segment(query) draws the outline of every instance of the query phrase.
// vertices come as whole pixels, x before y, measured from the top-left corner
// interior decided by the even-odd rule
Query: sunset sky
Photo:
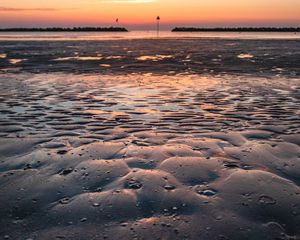
[[[120,19],[120,24],[132,29],[152,29],[155,25],[155,19],[157,15],[161,16],[162,25],[165,29],[177,26],[199,26],[203,27],[220,26],[300,26],[300,0],[50,0],[0,0],[0,27],[24,27],[69,26],[105,26],[114,25],[116,17]]]

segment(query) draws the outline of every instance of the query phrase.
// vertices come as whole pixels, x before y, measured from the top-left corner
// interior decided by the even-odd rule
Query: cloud
[[[51,8],[20,8],[4,7],[0,7],[0,13],[1,11],[4,12],[12,12],[27,11],[56,11],[59,9]]]

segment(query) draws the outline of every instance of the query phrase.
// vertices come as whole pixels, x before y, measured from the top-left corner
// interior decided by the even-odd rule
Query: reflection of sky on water
[[[63,32],[59,33],[55,32],[1,32],[0,35],[0,40],[108,40],[115,39],[113,40],[124,39],[134,39],[153,38],[157,38],[157,34],[156,31],[133,31],[129,32],[122,33],[100,32]],[[300,39],[299,33],[278,33],[270,32],[272,33],[256,32],[190,32],[181,32],[161,31],[159,36],[162,38],[216,38],[251,39]]]
[[[88,61],[95,60],[100,60],[103,58],[99,56],[76,56],[74,57],[65,57],[53,59],[56,61],[61,61],[76,60]]]
[[[72,125],[84,123],[110,124],[118,126],[120,121],[136,121],[149,124],[163,120],[165,125],[174,125],[183,124],[192,128],[197,124],[201,123],[209,125],[211,121],[218,121],[222,126],[222,121],[235,121],[239,115],[248,115],[244,110],[264,107],[260,104],[265,101],[265,96],[257,93],[257,86],[262,86],[277,96],[271,99],[284,98],[290,94],[291,88],[298,83],[291,79],[284,81],[289,81],[289,85],[284,85],[281,78],[271,80],[266,79],[242,77],[225,76],[219,77],[192,75],[176,75],[172,76],[160,75],[98,75],[46,74],[28,75],[28,79],[22,83],[27,87],[26,94],[33,95],[23,103],[12,102],[9,108],[11,112],[3,112],[1,119],[5,119],[14,113],[25,115],[29,114],[31,119],[37,114],[39,124],[45,126],[44,130],[53,128],[51,121],[60,120]],[[271,117],[270,112],[256,111],[256,116],[267,118]],[[1,103],[1,109],[9,109],[5,105]],[[24,95],[20,91],[15,97]],[[40,98],[33,103],[30,99]],[[289,102],[294,102],[293,98],[289,97]],[[241,122],[248,120],[246,116]],[[233,87],[242,84],[239,88]]]

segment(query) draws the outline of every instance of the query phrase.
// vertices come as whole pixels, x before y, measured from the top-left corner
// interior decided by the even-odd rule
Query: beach
[[[231,239],[300,239],[300,40],[296,38],[260,38],[188,37],[97,39],[36,39],[0,39],[0,239],[79,239]]]

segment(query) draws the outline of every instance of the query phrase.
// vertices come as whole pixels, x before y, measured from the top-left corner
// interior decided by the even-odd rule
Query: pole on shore
[[[160,25],[160,16],[157,16],[156,21],[157,19],[157,37],[159,37]]]

